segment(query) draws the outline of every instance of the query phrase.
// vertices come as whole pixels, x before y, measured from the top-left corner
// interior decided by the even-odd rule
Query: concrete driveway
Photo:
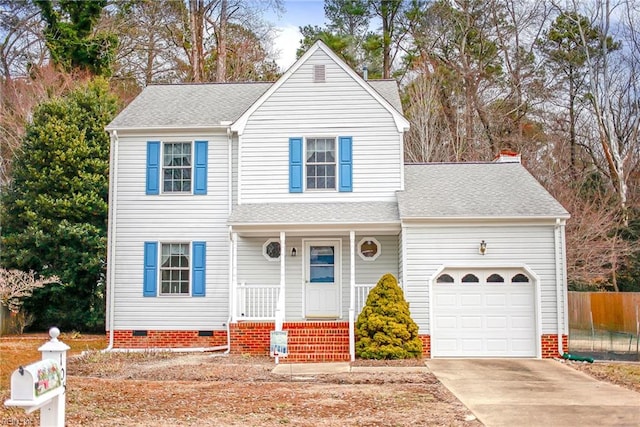
[[[596,380],[557,361],[551,360],[516,359],[433,359],[426,362],[433,374],[488,427],[503,426],[640,426],[640,394],[615,385]]]

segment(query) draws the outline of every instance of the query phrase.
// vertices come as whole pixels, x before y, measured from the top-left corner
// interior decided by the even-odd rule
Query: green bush
[[[391,274],[384,274],[376,285],[370,292],[365,306],[358,317],[355,328],[356,340],[356,353],[358,357],[366,359],[396,359],[417,358],[422,356],[422,343],[418,335],[418,327],[411,317],[408,304],[405,300],[402,289],[398,286],[397,279]]]

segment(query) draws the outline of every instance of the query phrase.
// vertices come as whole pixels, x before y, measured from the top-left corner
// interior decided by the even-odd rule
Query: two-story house
[[[426,357],[553,357],[566,348],[567,320],[564,226],[569,214],[521,165],[517,156],[503,155],[496,162],[404,165],[403,136],[408,129],[395,80],[366,81],[321,42],[316,42],[276,83],[154,85],[148,87],[106,127],[111,136],[111,163],[107,307],[107,330],[112,348],[140,348],[225,349],[234,353],[268,354],[270,330],[288,330],[289,361],[349,360],[354,357],[354,322],[370,289],[388,271],[398,278],[420,332]]]

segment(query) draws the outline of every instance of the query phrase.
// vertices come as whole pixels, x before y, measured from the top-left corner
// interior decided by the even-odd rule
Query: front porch
[[[231,228],[231,278],[230,331],[231,353],[268,354],[271,331],[288,331],[288,361],[299,362],[344,361],[355,359],[355,322],[366,302],[367,296],[382,275],[388,272],[399,276],[399,231],[395,227],[384,230],[324,230],[269,233]]]

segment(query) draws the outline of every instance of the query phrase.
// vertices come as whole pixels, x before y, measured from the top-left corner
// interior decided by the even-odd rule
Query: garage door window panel
[[[442,274],[436,279],[436,283],[443,284],[452,284],[454,283],[454,279],[451,275],[447,274]]]
[[[521,273],[519,273],[512,277],[511,280],[512,283],[529,283],[529,278],[525,275]]]
[[[487,283],[504,283],[504,278],[500,275],[496,273],[492,274],[487,278]]]
[[[461,283],[468,283],[475,284],[479,283],[479,279],[476,275],[469,273],[464,276],[461,281],[463,282]]]

